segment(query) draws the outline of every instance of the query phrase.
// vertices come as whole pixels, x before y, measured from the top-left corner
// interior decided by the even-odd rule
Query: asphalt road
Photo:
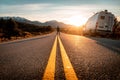
[[[13,42],[0,44],[0,80],[41,80],[39,79],[43,76],[44,70],[47,64],[47,60],[48,60],[53,43],[54,42],[55,34],[49,34],[51,35],[36,37],[37,38],[32,38],[23,40],[15,41]]]
[[[67,53],[73,65],[79,79],[84,80],[120,80],[120,41],[107,39],[99,38],[89,38],[81,36],[70,35],[62,34],[61,37],[63,43]]]
[[[73,35],[63,34],[61,32],[60,37],[62,42],[70,61],[73,67],[77,77],[80,80],[120,80],[120,40],[113,40],[101,38],[87,37]],[[41,80],[43,76],[46,66],[48,63],[48,61],[53,44],[54,43],[56,34],[54,33],[51,34],[27,39],[14,41],[0,44],[0,80]],[[55,80],[65,80],[65,73],[63,68],[63,64],[61,56],[60,45],[58,41],[57,44],[56,59],[55,76]]]

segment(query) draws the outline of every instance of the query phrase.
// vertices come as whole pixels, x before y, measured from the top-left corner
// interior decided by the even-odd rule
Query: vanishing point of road
[[[56,35],[55,31],[54,33],[48,34],[49,35],[39,36],[35,37],[21,40],[12,41],[8,42],[0,43],[0,80],[120,80],[120,40],[114,40],[102,38],[88,37],[73,35],[66,34],[62,33],[60,35]]]

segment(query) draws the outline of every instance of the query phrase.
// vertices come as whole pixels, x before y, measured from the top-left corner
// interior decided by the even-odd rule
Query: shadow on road
[[[119,55],[120,53],[120,40],[115,40],[103,38],[99,38],[91,37],[87,37],[89,38],[96,41],[96,43],[105,47],[113,51],[118,53]]]

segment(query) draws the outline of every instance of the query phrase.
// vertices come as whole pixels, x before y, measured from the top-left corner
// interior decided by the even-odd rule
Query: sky
[[[16,16],[23,17],[30,20],[34,21],[47,22],[45,21],[55,20],[69,24],[75,25],[78,26],[85,24],[85,23],[88,19],[90,17],[97,12],[104,11],[106,9],[110,12],[112,12],[117,18],[120,22],[120,0],[0,0],[0,15],[1,17],[6,16]]]

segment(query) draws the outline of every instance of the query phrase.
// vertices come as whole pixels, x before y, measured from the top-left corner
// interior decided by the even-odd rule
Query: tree
[[[113,29],[112,36],[115,37],[117,35],[115,33],[117,28],[119,24],[117,18],[115,18],[114,21]]]
[[[21,30],[19,29],[17,23],[13,20],[11,18],[8,20],[4,20],[3,24],[2,28],[3,26],[3,33],[4,33],[3,37],[10,39],[11,39],[12,36],[19,36],[21,34]]]

